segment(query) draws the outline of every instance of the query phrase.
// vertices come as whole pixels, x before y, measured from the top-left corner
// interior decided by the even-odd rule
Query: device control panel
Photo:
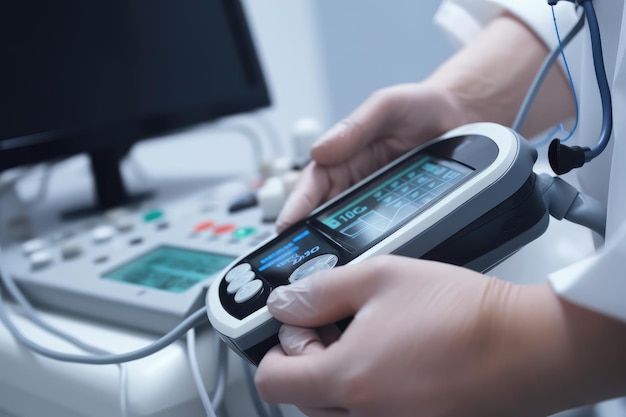
[[[70,222],[65,226],[36,238],[14,244],[4,251],[4,259],[13,279],[35,305],[58,309],[159,333],[166,332],[203,305],[205,292],[211,280],[235,259],[272,235],[275,226],[262,222],[259,208],[252,208],[234,213],[229,211],[228,203],[234,198],[229,190],[240,188],[232,185],[192,195],[174,202],[158,203],[147,201],[139,206],[115,209],[96,217]]]

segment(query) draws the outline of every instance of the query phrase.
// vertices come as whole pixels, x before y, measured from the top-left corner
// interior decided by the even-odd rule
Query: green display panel
[[[168,246],[161,246],[128,263],[123,266],[105,274],[103,278],[110,280],[124,282],[150,288],[176,293],[181,293],[189,289],[198,283],[205,280],[226,267],[235,259],[231,256]]]

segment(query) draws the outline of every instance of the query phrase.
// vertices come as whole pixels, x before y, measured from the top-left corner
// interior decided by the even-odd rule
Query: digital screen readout
[[[359,195],[354,195],[346,204],[332,208],[316,217],[319,221],[337,233],[337,238],[355,248],[364,248],[396,229],[403,221],[413,217],[471,173],[473,169],[450,160],[425,155],[409,165],[388,173],[376,183],[361,190]]]
[[[299,266],[308,260],[325,253],[333,253],[332,249],[328,247],[328,244],[315,233],[306,228],[304,228],[282,239],[276,241],[274,244],[251,259],[251,262],[265,278],[275,285],[286,282],[290,274]]]
[[[167,246],[161,246],[147,253],[127,264],[104,275],[105,279],[123,282],[174,293],[182,293],[200,282],[205,280],[228,266],[235,258],[231,256]]]

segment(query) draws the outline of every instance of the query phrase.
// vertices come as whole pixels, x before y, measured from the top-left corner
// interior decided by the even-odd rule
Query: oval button
[[[323,254],[309,260],[299,267],[291,274],[289,278],[289,282],[292,283],[317,272],[331,269],[336,266],[338,259],[337,255],[331,254]]]
[[[233,268],[226,274],[225,278],[226,282],[230,283],[231,282],[241,275],[245,274],[250,271],[251,271],[251,265],[247,263],[243,263],[238,265]]]
[[[243,303],[249,300],[259,293],[263,287],[262,281],[258,279],[253,279],[255,280],[249,282],[242,287],[238,290],[234,297],[234,301],[237,303]]]
[[[239,289],[254,279],[256,275],[251,271],[247,271],[249,272],[243,273],[236,278],[228,284],[227,289],[227,293],[231,294],[235,294]]]

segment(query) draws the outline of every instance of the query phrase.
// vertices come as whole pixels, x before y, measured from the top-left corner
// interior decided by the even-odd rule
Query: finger
[[[305,167],[299,176],[297,183],[293,190],[289,195],[276,221],[276,228],[279,232],[306,216],[315,208],[325,200],[330,184],[327,174],[313,162]]]
[[[265,355],[259,365],[255,377],[255,383],[259,394],[263,400],[269,403],[286,403],[324,408],[336,406],[337,401],[334,397],[334,391],[331,387],[331,373],[327,371],[336,367],[327,365],[325,352],[316,353],[298,356],[287,356],[280,346],[275,346]]]
[[[280,328],[278,336],[282,347],[285,353],[290,356],[311,354],[318,353],[324,350],[325,345],[322,341],[320,334],[314,329],[287,325],[284,325]]]
[[[380,92],[371,96],[350,114],[331,128],[312,146],[311,155],[314,160],[323,165],[330,165],[340,163],[349,159],[357,152],[379,137],[393,112],[392,102],[390,94]]]
[[[378,280],[372,280],[378,275],[373,269],[377,262],[365,262],[360,264],[338,267],[332,270],[320,272],[305,278],[293,284],[279,287],[270,293],[267,302],[267,306],[271,314],[281,322],[303,327],[318,327],[339,321],[344,318],[352,316],[365,304],[375,289]]]

